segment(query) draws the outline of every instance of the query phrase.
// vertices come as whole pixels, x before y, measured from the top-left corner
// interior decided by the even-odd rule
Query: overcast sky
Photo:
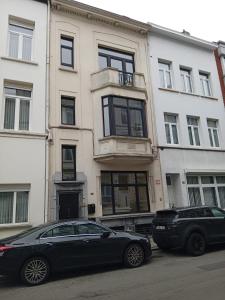
[[[194,36],[211,41],[225,40],[225,0],[135,0],[80,0],[80,2],[84,3],[110,11],[138,20],[145,22],[150,22],[179,31],[185,30],[190,32]]]

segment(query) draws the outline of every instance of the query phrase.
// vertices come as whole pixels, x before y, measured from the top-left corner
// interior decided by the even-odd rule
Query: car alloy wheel
[[[195,232],[197,233],[192,233],[189,238],[187,242],[187,246],[186,247],[187,251],[190,255],[197,256],[204,254],[206,248],[206,244],[205,239],[202,234]]]
[[[27,261],[24,265],[21,272],[21,277],[24,283],[31,285],[37,285],[42,283],[48,278],[49,274],[49,266],[47,261],[43,258],[39,257],[35,257]]]
[[[125,265],[129,267],[137,267],[141,265],[144,261],[144,251],[142,247],[138,244],[130,244],[126,250],[125,255]]]

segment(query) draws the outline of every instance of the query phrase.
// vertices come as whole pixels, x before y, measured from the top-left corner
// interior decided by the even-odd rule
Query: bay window
[[[147,137],[147,131],[145,117],[145,108],[144,101],[125,98],[113,96],[107,96],[102,99],[103,111],[104,136],[109,136],[113,135],[120,136],[143,137]]]

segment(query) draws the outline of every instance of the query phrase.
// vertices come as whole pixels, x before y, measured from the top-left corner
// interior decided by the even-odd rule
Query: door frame
[[[59,219],[60,203],[59,204],[60,199],[60,195],[63,194],[76,194],[78,199],[78,218],[80,218],[81,217],[80,212],[80,199],[81,191],[75,190],[61,190],[57,191],[57,197],[56,202],[57,200],[57,206],[56,217],[57,221],[61,220]]]

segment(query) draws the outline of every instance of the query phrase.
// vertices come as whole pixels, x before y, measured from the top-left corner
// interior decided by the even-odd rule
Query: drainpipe
[[[49,78],[50,58],[50,16],[51,4],[51,0],[48,0],[47,7],[47,26],[46,31],[47,29],[46,36],[46,70],[45,91],[45,129],[47,134],[49,135],[49,96],[50,98],[49,89],[49,84],[50,86]],[[46,137],[45,146],[45,186],[44,207],[44,222],[45,224],[48,220],[48,207],[49,201],[48,197],[49,195],[48,191],[49,185],[49,151],[48,136]]]

